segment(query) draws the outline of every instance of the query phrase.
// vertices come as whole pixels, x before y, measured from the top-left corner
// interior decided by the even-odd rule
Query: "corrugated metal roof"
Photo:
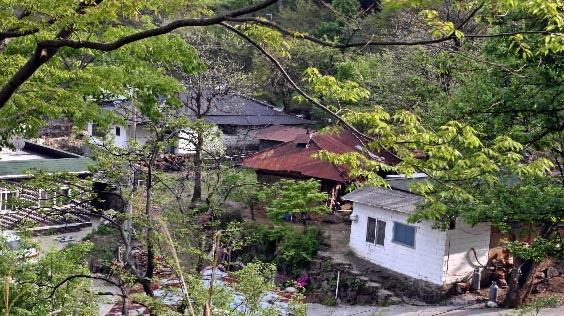
[[[411,186],[416,183],[420,183],[432,181],[430,179],[426,178],[400,178],[398,179],[387,179],[388,182],[390,186],[394,189],[403,191],[407,192],[411,192]]]
[[[347,168],[334,165],[311,156],[321,150],[325,150],[336,153],[359,152],[362,144],[353,134],[345,130],[338,134],[319,133],[299,135],[295,140],[279,145],[272,147],[245,158],[240,165],[259,170],[274,172],[289,173],[296,173],[304,176],[335,181],[345,183],[351,180],[347,175]]]
[[[258,130],[256,136],[257,138],[263,140],[269,140],[283,142],[287,142],[295,140],[298,135],[302,135],[311,133],[315,131],[302,128],[286,126],[274,125]]]
[[[49,159],[40,159],[24,161],[0,161],[0,178],[9,178],[15,176],[15,177],[26,175],[26,171],[33,169],[37,169],[48,172],[68,172],[75,173],[88,172],[88,165],[94,163],[91,159],[84,157],[79,158],[71,158]]]
[[[403,191],[372,186],[365,186],[343,196],[343,199],[355,202],[383,208],[386,209],[410,214],[414,212],[417,204],[422,202],[424,200],[421,196]]]
[[[295,117],[284,115],[253,116],[225,115],[215,116],[211,115],[207,115],[205,119],[206,123],[213,123],[217,125],[227,125],[248,126],[252,126],[281,125],[300,125],[309,124],[310,121],[303,119]]]
[[[42,159],[16,160],[12,160],[6,161],[0,160],[0,179],[17,178],[27,176],[26,172],[33,168],[47,172],[62,172],[81,173],[88,172],[88,166],[94,162],[89,158],[85,157],[57,149],[50,147],[26,141],[24,151],[40,156]]]

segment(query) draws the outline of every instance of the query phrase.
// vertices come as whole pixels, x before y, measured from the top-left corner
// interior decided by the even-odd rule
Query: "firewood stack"
[[[496,254],[492,257],[490,259],[485,269],[489,272],[492,281],[496,281],[498,286],[501,288],[505,288],[508,286],[507,279],[510,272],[513,267],[513,259],[508,251],[504,251],[500,254]]]
[[[181,155],[166,153],[161,158],[157,159],[155,163],[155,167],[159,170],[168,171],[179,171],[183,169],[181,168],[191,161],[191,157],[187,155]]]

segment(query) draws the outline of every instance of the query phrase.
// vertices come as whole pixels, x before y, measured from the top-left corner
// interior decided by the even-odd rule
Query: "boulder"
[[[535,273],[534,277],[537,279],[544,279],[546,276],[544,272],[540,271],[536,273]]]
[[[556,277],[560,275],[559,271],[554,267],[548,267],[546,271],[546,277],[548,278],[552,278]]]
[[[296,293],[297,291],[297,289],[293,287],[288,287],[284,289],[284,292],[291,293]]]

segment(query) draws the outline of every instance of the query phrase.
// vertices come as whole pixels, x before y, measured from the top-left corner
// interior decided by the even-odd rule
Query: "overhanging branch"
[[[310,96],[297,85],[282,66],[277,59],[268,52],[256,42],[245,34],[239,30],[228,24],[224,22],[219,23],[229,30],[235,33],[244,39],[257,49],[272,62],[294,89],[307,100],[342,123],[344,127],[352,132],[356,135],[361,137],[365,140],[375,140],[374,138],[359,131],[340,116],[331,110],[326,106],[322,104]]]
[[[260,3],[236,10],[230,12],[226,14],[209,18],[191,19],[183,19],[172,22],[161,27],[132,34],[121,38],[116,41],[110,43],[86,41],[78,41],[70,39],[71,30],[61,30],[54,40],[47,40],[38,42],[34,53],[24,65],[5,83],[0,91],[0,109],[6,105],[8,101],[21,85],[26,81],[46,62],[56,55],[59,49],[63,47],[75,48],[76,49],[87,48],[102,51],[113,51],[125,45],[148,38],[166,34],[183,27],[196,26],[205,26],[216,25],[231,18],[240,16],[260,10],[273,4],[278,0],[266,0]]]

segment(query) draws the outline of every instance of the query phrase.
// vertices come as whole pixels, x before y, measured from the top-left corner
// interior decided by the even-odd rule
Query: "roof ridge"
[[[255,98],[245,95],[237,93],[235,93],[232,95],[248,99],[249,100],[253,101],[257,103],[265,106],[269,108],[274,109],[275,107],[274,105],[264,102],[266,101],[259,100]],[[282,112],[282,113],[286,114],[283,112]],[[282,108],[283,110],[283,107]]]

